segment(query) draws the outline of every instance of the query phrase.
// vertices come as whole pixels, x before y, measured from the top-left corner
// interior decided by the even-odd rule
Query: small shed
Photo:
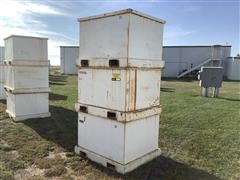
[[[239,56],[237,57],[229,57],[227,60],[227,79],[231,80],[240,81],[240,58]]]
[[[77,74],[76,60],[78,59],[79,53],[79,46],[60,46],[60,52],[61,68],[60,67],[61,74]]]

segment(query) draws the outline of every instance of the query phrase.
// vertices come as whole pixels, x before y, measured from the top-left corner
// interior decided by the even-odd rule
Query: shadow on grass
[[[195,97],[199,97],[213,99],[220,99],[230,101],[236,102],[240,102],[240,99],[229,98],[220,96],[215,98],[211,96],[213,95],[211,94],[210,94],[207,96],[206,97],[201,95],[202,94],[199,94],[195,95],[191,95],[189,96]]]
[[[173,81],[186,82],[191,82],[196,81],[196,78],[182,78],[178,79],[176,78],[172,78],[162,77],[161,80],[166,81]]]
[[[50,81],[55,81],[62,82],[66,82],[66,80],[67,76],[63,75],[50,75],[49,78]]]
[[[50,75],[49,78],[49,84],[52,85],[66,85],[67,79],[66,81],[67,76],[62,76],[64,75],[60,76],[62,75]]]
[[[67,85],[63,83],[61,83],[49,82],[50,87],[52,85]]]
[[[0,103],[5,104],[6,104],[6,100],[0,100]]]
[[[175,89],[173,88],[169,88],[161,87],[160,91],[163,92],[175,92]]]
[[[146,180],[169,179],[176,179],[203,180],[201,179],[210,180],[219,180],[221,179],[217,177],[202,170],[194,168],[191,167],[186,164],[181,163],[176,161],[172,159],[161,155],[157,158],[139,167],[133,171],[128,173],[124,175],[119,174],[112,170],[106,168],[94,162],[89,160],[89,163],[94,167],[104,172],[110,176],[113,177],[121,179],[142,179]]]
[[[195,179],[216,179],[214,180],[220,179],[215,176],[208,173],[202,170],[196,169],[182,163],[180,163],[170,158],[163,156],[159,156],[159,157],[152,161],[140,167],[126,175],[127,179],[136,178],[140,178],[145,177],[142,179]]]
[[[67,96],[62,95],[53,93],[49,93],[49,99],[52,100],[67,100]]]
[[[223,97],[221,97],[221,96],[217,98],[230,101],[233,101],[240,102],[240,99],[236,99]]]
[[[61,147],[69,151],[73,151],[74,147],[77,143],[77,114],[75,111],[66,109],[61,107],[54,106],[50,106],[51,117],[47,118],[37,119],[30,119],[23,122],[23,123],[31,128],[35,131],[43,138],[54,143],[55,143]]]

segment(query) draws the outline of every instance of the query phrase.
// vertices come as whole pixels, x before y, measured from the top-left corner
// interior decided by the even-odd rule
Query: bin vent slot
[[[116,114],[115,112],[107,112],[107,116],[109,119],[113,119],[116,120],[117,119]]]
[[[88,60],[84,59],[86,60],[81,60],[81,66],[84,67],[88,67],[89,65],[89,60]]]
[[[116,170],[116,169],[115,165],[112,164],[107,162],[107,168],[114,170]]]
[[[80,112],[82,112],[87,113],[88,111],[87,107],[85,106],[80,106],[80,110],[79,108]]]
[[[81,151],[80,150],[80,154],[79,152],[80,156],[85,157],[87,157],[87,154],[85,152]]]
[[[109,62],[109,67],[119,67],[119,60],[117,59],[110,59]]]

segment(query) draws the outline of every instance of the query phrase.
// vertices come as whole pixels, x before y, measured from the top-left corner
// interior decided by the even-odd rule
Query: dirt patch
[[[66,158],[66,153],[64,152],[49,152],[49,155],[45,158],[53,159],[57,157],[61,157],[62,159],[66,159],[67,157]]]
[[[32,165],[24,169],[20,169],[15,172],[14,177],[16,179],[36,179],[42,177],[40,178],[42,179],[46,179],[46,178],[42,178],[43,177],[44,177],[45,171],[44,169],[39,169],[36,165]]]

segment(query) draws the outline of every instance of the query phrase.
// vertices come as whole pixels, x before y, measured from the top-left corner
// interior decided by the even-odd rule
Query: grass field
[[[4,113],[6,106],[4,101],[0,101],[0,179],[101,179],[122,179],[120,178],[132,179],[240,179],[240,82],[224,82],[220,92],[220,97],[216,99],[200,97],[200,89],[197,81],[178,81],[172,80],[162,81],[161,100],[163,111],[161,115],[159,144],[163,154],[155,160],[140,167],[134,171],[124,176],[119,175],[96,164],[73,154],[73,148],[77,143],[77,113],[74,112],[74,104],[77,98],[77,76],[59,76],[55,75],[50,77],[50,83],[52,92],[50,95],[50,109],[52,116],[49,118],[28,120],[21,123],[15,123],[8,119]]]

